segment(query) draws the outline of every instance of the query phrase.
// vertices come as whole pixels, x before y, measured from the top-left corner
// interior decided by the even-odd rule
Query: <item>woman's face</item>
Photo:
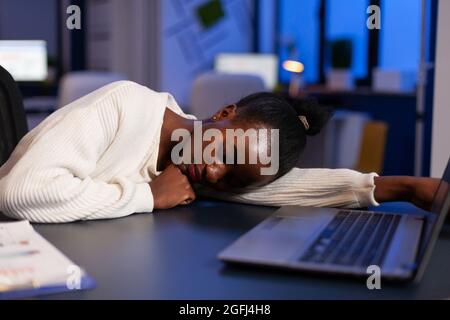
[[[206,141],[201,140],[200,147],[202,156],[202,160],[200,164],[183,164],[179,165],[180,170],[194,183],[199,183],[223,191],[229,191],[249,187],[256,187],[265,185],[273,181],[277,176],[273,175],[262,174],[262,169],[270,166],[270,164],[263,164],[258,156],[261,152],[269,156],[271,149],[270,129],[263,125],[259,125],[245,121],[234,121],[237,111],[235,106],[231,106],[223,109],[210,120],[203,122],[202,129],[202,133],[213,130],[217,133],[221,133]],[[262,136],[252,142],[250,138],[246,138],[240,142],[236,135],[230,135],[230,132],[236,132],[236,130],[243,130],[243,132],[252,132],[248,129],[253,129],[253,133],[261,129],[268,133],[266,139]],[[191,141],[191,160],[195,159],[195,129]],[[214,144],[222,146],[223,155],[210,148]],[[214,162],[205,160],[205,152],[214,158]],[[245,155],[245,159],[237,157],[240,155]],[[194,160],[188,163],[196,163]],[[253,155],[254,160],[250,161]]]

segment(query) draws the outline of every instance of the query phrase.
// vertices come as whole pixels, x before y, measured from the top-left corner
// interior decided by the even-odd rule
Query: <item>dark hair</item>
[[[241,99],[237,104],[238,110],[236,121],[244,120],[266,125],[273,129],[279,129],[279,169],[278,176],[282,176],[288,172],[297,164],[300,155],[306,146],[307,136],[312,136],[318,134],[332,115],[332,109],[327,107],[321,106],[314,100],[307,100],[293,99],[272,93],[257,93]],[[305,116],[309,125],[308,131],[304,125],[300,120],[299,116]]]

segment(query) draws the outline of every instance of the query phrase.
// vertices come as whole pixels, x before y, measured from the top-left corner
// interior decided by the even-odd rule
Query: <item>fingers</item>
[[[170,166],[165,169],[163,173],[165,173],[170,176],[173,176],[182,175],[182,173],[180,169],[176,166],[172,164]]]
[[[196,200],[196,195],[187,177],[183,175],[182,181],[183,185],[184,193],[183,198],[183,202],[182,200],[181,204],[186,205],[191,203]]]
[[[188,181],[188,185],[186,187],[186,192],[184,196],[184,199],[181,204],[186,205],[187,205],[195,201],[196,200],[196,196],[194,191]]]
[[[182,205],[187,205],[195,201],[196,197],[195,193],[188,178],[181,171],[178,167],[174,165],[170,165],[166,170],[168,170],[170,175],[172,175],[178,182],[178,186],[176,189],[180,193],[179,204]]]
[[[189,180],[178,167],[172,164],[165,169],[163,173],[150,183],[151,186],[155,204],[155,208],[162,209],[166,209],[175,207],[179,205],[186,205],[192,203],[197,198]]]

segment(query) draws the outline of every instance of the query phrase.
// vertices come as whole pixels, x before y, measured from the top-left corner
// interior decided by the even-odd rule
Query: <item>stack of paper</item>
[[[0,299],[6,298],[26,296],[65,291],[78,290],[86,288],[86,275],[84,271],[65,256],[36,232],[28,222],[25,221],[21,222],[0,224]]]

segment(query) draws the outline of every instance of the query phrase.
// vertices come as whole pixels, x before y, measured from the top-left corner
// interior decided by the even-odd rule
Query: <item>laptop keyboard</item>
[[[366,267],[372,265],[382,265],[384,259],[388,249],[399,223],[401,216],[392,214],[386,214],[351,211],[340,211],[327,226],[316,240],[299,260],[305,262],[325,264],[329,264]]]

